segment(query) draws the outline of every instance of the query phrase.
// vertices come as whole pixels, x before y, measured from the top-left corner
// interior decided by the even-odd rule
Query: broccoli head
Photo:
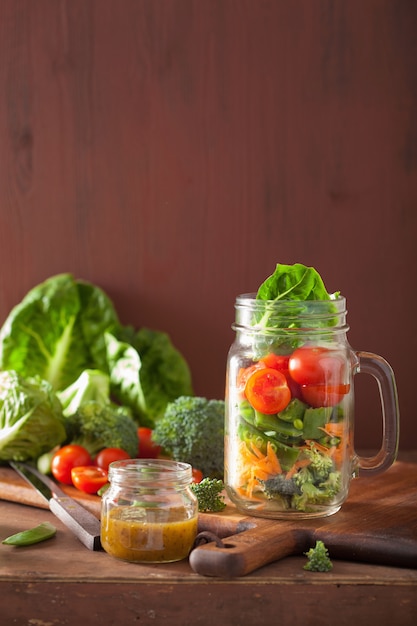
[[[339,471],[326,472],[318,479],[313,468],[312,472],[309,466],[301,469],[293,478],[301,493],[293,495],[293,504],[297,510],[307,510],[309,505],[315,504],[319,505],[328,503],[339,493],[341,486],[341,475]]]
[[[314,447],[313,443],[309,449],[304,450],[304,454],[311,462],[309,465],[309,471],[313,474],[315,482],[322,482],[328,478],[329,474],[333,471],[334,467],[334,463],[331,457],[321,452]]]
[[[200,469],[205,477],[223,479],[224,473],[224,430],[225,402],[221,400],[209,400],[205,398],[194,396],[181,396],[168,404],[164,414],[156,423],[153,433],[153,441],[162,447],[165,453],[175,460],[189,463],[195,468]]]
[[[92,401],[80,405],[75,413],[66,418],[67,443],[82,445],[94,456],[103,448],[115,447],[123,449],[133,458],[137,457],[139,441],[137,424],[125,408],[111,404],[103,404]]]
[[[273,499],[277,497],[284,496],[292,496],[296,494],[300,495],[301,491],[299,487],[293,478],[287,478],[282,474],[278,474],[273,477],[266,480],[258,480],[264,486],[264,490],[266,495],[269,499]]]
[[[226,504],[222,492],[224,488],[223,480],[207,477],[200,482],[191,484],[191,489],[197,498],[198,502],[198,507],[200,512],[221,512],[226,506]]]
[[[321,540],[317,540],[315,546],[315,547],[309,549],[305,554],[307,556],[308,560],[304,567],[305,570],[320,572],[324,572],[329,571],[334,567],[330,559],[328,551],[325,545]]]

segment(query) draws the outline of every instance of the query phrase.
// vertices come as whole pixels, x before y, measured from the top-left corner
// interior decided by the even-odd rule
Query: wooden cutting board
[[[208,576],[231,577],[242,576],[266,564],[291,555],[301,555],[315,545],[316,540],[322,540],[328,549],[331,558],[411,568],[417,568],[417,464],[397,462],[383,474],[372,477],[354,479],[351,483],[349,497],[338,513],[326,518],[310,520],[287,521],[271,520],[236,515],[234,507],[228,508],[224,516],[205,515],[201,525],[223,539],[223,548],[213,542],[202,545],[190,554],[190,565],[195,572]]]
[[[13,470],[7,466],[0,466],[0,499],[45,509],[49,509],[48,502],[32,487]],[[101,501],[98,496],[92,496],[84,493],[74,487],[59,484],[65,493],[78,501],[100,519]]]
[[[199,531],[212,533],[222,541],[206,543],[194,549],[190,556],[190,565],[197,574],[230,578],[244,575],[266,564],[291,555],[302,555],[320,539],[325,543],[332,558],[411,568],[417,568],[417,464],[397,462],[387,472],[373,477],[359,478],[352,481],[348,499],[339,512],[327,518],[311,520],[286,521],[257,518],[239,514],[234,506],[229,503],[223,512],[218,514],[199,514]],[[46,501],[9,467],[0,467],[0,499],[48,509]],[[76,499],[99,518],[100,514],[100,497],[86,495],[72,487],[65,487],[66,493]]]

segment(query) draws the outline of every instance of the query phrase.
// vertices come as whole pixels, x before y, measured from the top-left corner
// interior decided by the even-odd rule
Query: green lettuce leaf
[[[99,370],[84,370],[76,381],[62,391],[57,391],[57,395],[61,403],[64,416],[71,416],[84,404],[94,402],[102,406],[111,403],[110,394],[110,380],[109,375]]]
[[[37,377],[24,378],[12,371],[5,371],[0,373],[0,461],[18,461],[33,460],[63,442],[67,436],[60,402],[52,388],[48,382]]]
[[[274,301],[281,300],[294,300],[298,301],[315,300],[328,300],[332,298],[327,291],[323,281],[319,273],[312,267],[308,267],[299,263],[293,265],[277,264],[274,273],[265,280],[259,287],[256,297],[257,299]]]
[[[16,371],[23,376],[28,377],[36,375],[50,383],[55,390],[61,390],[67,387],[78,378],[85,369],[98,369],[108,372],[104,334],[107,330],[113,332],[119,325],[119,320],[111,301],[100,288],[85,281],[76,280],[70,273],[53,276],[30,290],[20,303],[13,308],[0,331],[0,369]]]
[[[339,296],[339,292],[329,294],[320,275],[314,268],[297,263],[293,265],[277,264],[274,273],[261,284],[256,295],[257,306],[253,324],[260,328],[291,329],[304,326],[317,327],[334,326],[337,322],[337,318],[332,316],[336,311],[334,304],[335,299]],[[294,348],[294,344],[288,347]]]
[[[110,333],[106,333],[107,356],[110,370],[110,382],[112,395],[124,405],[130,407],[139,423],[144,426],[154,427],[155,423],[164,414],[167,404],[180,396],[193,396],[191,376],[189,368],[187,363],[181,354],[173,345],[168,334],[158,331],[143,328],[129,336],[124,331],[122,339]]]

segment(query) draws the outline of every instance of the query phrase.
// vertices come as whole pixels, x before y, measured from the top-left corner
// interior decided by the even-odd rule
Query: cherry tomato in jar
[[[139,445],[138,452],[138,458],[157,458],[163,449],[155,443],[152,439],[152,429],[147,427],[139,427],[138,430]]]
[[[248,379],[254,372],[267,366],[261,361],[259,361],[247,367],[243,367],[239,369],[237,376],[236,386],[238,391],[243,393]]]
[[[245,395],[248,401],[254,409],[264,414],[275,414],[285,409],[291,399],[291,393],[285,375],[277,370],[272,368],[262,368],[254,371],[248,379],[245,388]]]
[[[51,464],[51,471],[55,479],[60,482],[72,486],[71,469],[77,466],[85,466],[92,465],[93,462],[90,453],[82,446],[74,444],[68,444],[57,450],[52,459]]]
[[[113,447],[111,448],[106,448],[100,451],[97,455],[95,459],[95,465],[107,471],[110,463],[121,460],[125,460],[130,458],[129,454],[124,450],[120,448]]]
[[[99,467],[92,465],[82,466],[73,467],[71,471],[72,484],[78,489],[89,494],[96,494],[108,481],[108,475],[107,471]]]
[[[259,359],[259,363],[263,364],[266,367],[276,369],[283,372],[287,372],[289,368],[289,361],[290,355],[278,355],[272,352]]]
[[[201,482],[203,479],[203,474],[200,469],[192,468],[192,482],[197,483]]]
[[[291,376],[289,370],[289,361],[290,355],[278,355],[274,353],[270,353],[263,357],[259,361],[259,365],[272,368],[282,372],[285,376],[291,393],[291,397],[294,398],[302,399],[301,393],[300,386]]]
[[[313,408],[326,407],[331,407],[335,406],[341,402],[345,395],[349,392],[350,386],[349,384],[341,384],[337,385],[310,385],[302,386],[301,389],[302,399]]]
[[[341,352],[320,346],[302,346],[294,351],[289,359],[289,371],[291,378],[301,385],[335,385],[343,382],[345,366],[345,359]]]

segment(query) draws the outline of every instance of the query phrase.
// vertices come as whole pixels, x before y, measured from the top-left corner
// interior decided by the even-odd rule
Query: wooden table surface
[[[58,530],[56,537],[45,543],[23,548],[0,545],[0,615],[2,624],[49,626],[68,624],[96,624],[125,626],[132,624],[143,626],[175,624],[182,626],[215,624],[241,626],[271,623],[283,625],[330,624],[357,626],[370,623],[393,626],[414,626],[417,622],[417,570],[334,560],[332,571],[327,573],[308,572],[303,569],[306,559],[302,557],[290,557],[262,568],[244,577],[229,580],[204,577],[193,572],[187,560],[173,564],[141,565],[121,562],[102,552],[90,552],[47,510],[0,500],[0,537],[4,538],[18,529],[27,528],[48,520],[55,524]]]

